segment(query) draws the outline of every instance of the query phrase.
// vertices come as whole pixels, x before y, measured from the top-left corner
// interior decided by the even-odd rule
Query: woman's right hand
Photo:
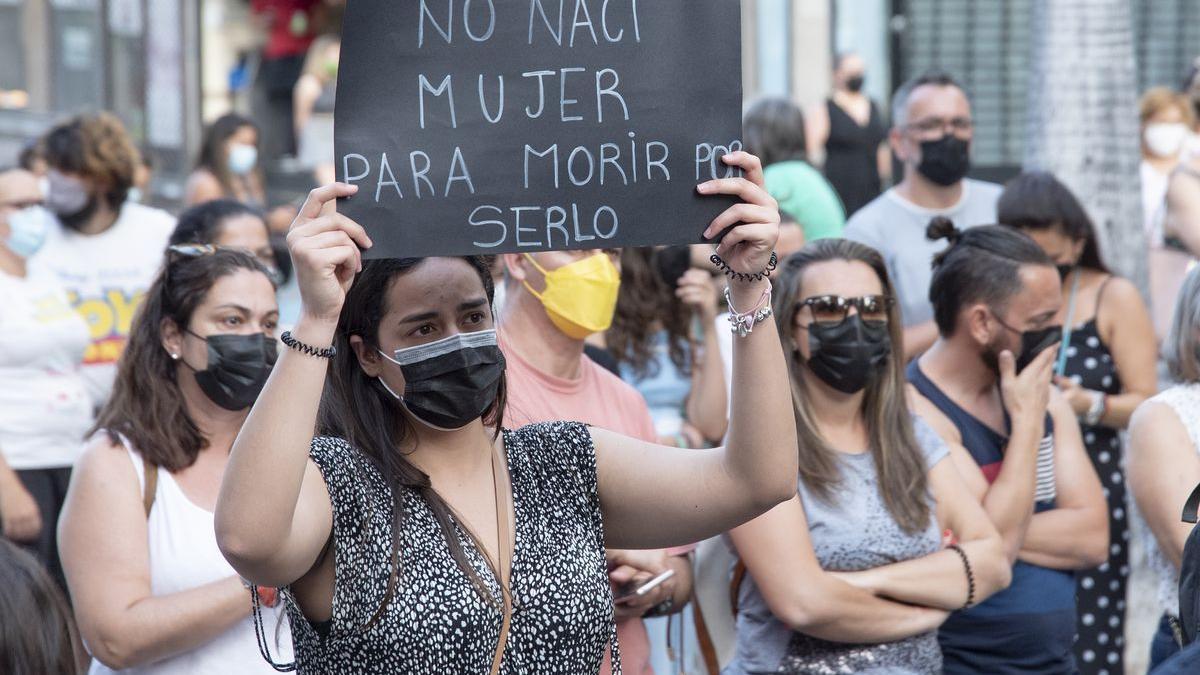
[[[32,542],[37,540],[43,527],[43,523],[37,502],[16,476],[13,474],[12,481],[7,484],[0,484],[0,534],[14,541],[23,542]]]
[[[362,226],[345,216],[324,207],[338,198],[354,195],[358,190],[357,186],[334,183],[311,190],[290,228],[287,238],[288,247],[294,264],[302,301],[302,315],[325,322],[336,324],[347,293],[357,272],[361,271],[361,249],[370,248],[372,243]]]
[[[999,355],[1000,385],[1004,406],[1015,424],[1019,422],[1036,425],[1040,429],[1045,417],[1050,398],[1053,367],[1057,357],[1058,349],[1056,345],[1042,351],[1036,358],[1017,374],[1015,366],[1015,358],[1011,352],[1006,350]]]

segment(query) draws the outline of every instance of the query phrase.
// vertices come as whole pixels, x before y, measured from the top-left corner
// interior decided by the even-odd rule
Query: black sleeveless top
[[[340,438],[315,437],[309,453],[327,483],[334,514],[333,541],[335,576],[332,619],[326,633],[319,633],[303,615],[289,588],[283,591],[293,635],[298,672],[327,674],[392,673],[420,674],[489,673],[501,628],[500,589],[485,558],[460,526],[458,538],[476,574],[486,583],[498,605],[487,604],[453,559],[431,511],[420,496],[408,490],[401,496],[407,511],[399,535],[400,571],[394,594],[372,626],[365,626],[385,601],[391,558],[392,489],[367,457]],[[515,535],[510,587],[514,605],[511,628],[501,672],[507,674],[597,673],[610,641],[615,640],[612,596],[609,588],[593,441],[586,425],[556,421],[503,432],[514,501]]]
[[[881,191],[881,179],[878,171],[877,154],[879,146],[887,137],[887,129],[874,101],[870,101],[870,114],[866,126],[861,126],[845,111],[831,99],[826,100],[829,122],[829,135],[825,145],[826,156],[824,168],[826,177],[839,195],[848,217],[879,195]]]

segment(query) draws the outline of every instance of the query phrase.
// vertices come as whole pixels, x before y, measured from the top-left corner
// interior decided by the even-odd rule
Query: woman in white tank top
[[[1190,493],[1200,481],[1200,268],[1195,268],[1186,276],[1176,302],[1175,311],[1162,351],[1172,380],[1177,384],[1144,402],[1136,411],[1130,426],[1131,442],[1127,474],[1139,512],[1148,526],[1144,541],[1150,566],[1159,577],[1158,600],[1164,616],[1152,644],[1151,669],[1179,649],[1170,625],[1179,615],[1179,569],[1184,545],[1194,526],[1181,521],[1181,511]]]
[[[249,590],[222,556],[216,544],[213,513],[230,447],[274,363],[277,310],[274,288],[266,269],[247,253],[204,246],[172,246],[160,276],[149,289],[119,367],[113,395],[99,416],[95,432],[73,476],[59,531],[59,544],[82,638],[94,659],[90,673],[214,674],[275,672],[262,656],[251,613],[253,591],[264,604],[274,604],[274,589]],[[264,607],[263,640],[275,659],[291,660],[291,636],[279,608]]]

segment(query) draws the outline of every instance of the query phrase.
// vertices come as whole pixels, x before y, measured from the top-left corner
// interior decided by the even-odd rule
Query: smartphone
[[[669,569],[651,579],[639,586],[627,585],[621,588],[615,600],[618,602],[636,597],[644,596],[675,575],[674,569]]]

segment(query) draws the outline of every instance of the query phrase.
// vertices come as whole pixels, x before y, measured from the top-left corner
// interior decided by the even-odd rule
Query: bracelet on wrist
[[[1092,391],[1092,402],[1090,408],[1080,418],[1083,423],[1088,426],[1096,426],[1102,419],[1107,409],[1107,395],[1102,392],[1098,392]]]
[[[734,307],[728,286],[725,290],[725,297],[730,311],[728,319],[730,323],[732,332],[739,337],[747,337],[753,330],[755,326],[771,317],[773,312],[771,305],[772,288],[769,283],[764,290],[755,306],[747,312],[740,312]]]
[[[286,331],[281,335],[280,339],[286,346],[294,350],[313,357],[331,360],[335,357],[337,352],[335,347],[320,348],[309,345],[298,340],[294,337],[290,331]]]
[[[740,281],[760,281],[769,277],[776,270],[778,263],[778,258],[776,252],[772,251],[769,261],[765,269],[756,273],[744,273],[733,270],[718,254],[714,253],[710,256],[710,261],[728,277],[733,280]]]
[[[956,543],[946,547],[956,552],[962,561],[967,579],[968,585],[968,592],[966,601],[961,609],[969,609],[974,604],[976,588],[972,568],[967,555],[960,545]]]

